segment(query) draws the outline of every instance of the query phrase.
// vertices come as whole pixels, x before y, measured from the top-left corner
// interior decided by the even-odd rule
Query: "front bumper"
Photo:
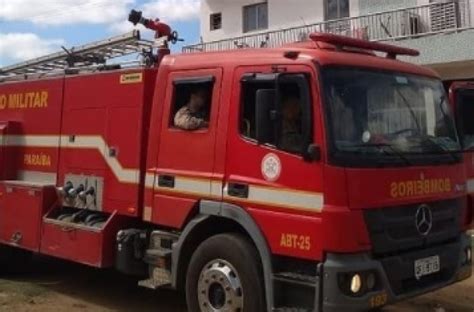
[[[320,287],[321,292],[319,297],[321,301],[317,303],[320,310],[324,312],[343,311],[352,312],[369,310],[442,288],[449,285],[468,278],[472,275],[472,263],[463,263],[465,249],[471,247],[471,236],[466,234],[461,236],[456,242],[445,244],[379,259],[374,259],[368,254],[345,255],[337,254],[328,254],[323,266],[323,277]],[[375,272],[377,277],[377,285],[374,290],[358,297],[353,297],[343,292],[338,281],[339,274],[343,273],[366,272],[368,271]],[[439,273],[423,277],[417,280],[414,273],[414,260],[430,257],[439,254],[441,267]]]

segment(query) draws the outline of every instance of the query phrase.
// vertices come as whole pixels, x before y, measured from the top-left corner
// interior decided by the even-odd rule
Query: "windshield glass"
[[[460,150],[453,119],[441,81],[434,79],[413,75],[351,68],[327,68],[323,70],[328,123],[333,147],[337,152],[389,155],[407,161],[406,155],[415,154],[445,154]]]

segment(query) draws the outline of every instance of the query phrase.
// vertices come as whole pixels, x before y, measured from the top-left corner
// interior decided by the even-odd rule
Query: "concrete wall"
[[[243,35],[243,6],[263,2],[266,0],[201,0],[201,35],[204,42],[219,40]],[[324,20],[324,0],[268,0],[268,10],[269,26],[268,30],[275,30],[315,23],[319,22]],[[222,12],[222,29],[218,30],[210,31],[210,14]]]
[[[359,14],[362,15],[366,14],[382,12],[392,10],[420,5],[427,4],[429,3],[429,0],[357,0],[359,9]]]
[[[411,39],[396,41],[390,41],[389,43],[412,48],[419,50],[421,53],[420,57],[414,58],[403,58],[403,60],[424,65],[428,65],[440,72],[444,79],[455,79],[470,78],[474,77],[474,45],[474,30],[464,30],[464,31],[428,36],[416,39]]]
[[[243,6],[268,1],[269,30],[273,30],[305,25],[306,24],[312,24],[324,21],[325,15],[325,0],[201,0],[201,35],[204,42],[214,41],[243,35],[243,27],[242,22],[243,16]],[[350,15],[355,16],[401,8],[425,4],[429,4],[429,0],[350,0]],[[210,31],[210,14],[222,12],[222,29]]]

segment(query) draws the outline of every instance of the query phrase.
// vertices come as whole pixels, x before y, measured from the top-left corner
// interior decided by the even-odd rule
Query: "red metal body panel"
[[[20,182],[0,182],[0,241],[5,244],[9,244],[39,253],[40,245],[40,232],[42,217],[46,212],[56,201],[56,189],[51,186],[30,185]]]
[[[148,125],[148,119],[151,103],[150,89],[154,86],[155,70],[133,70],[72,77],[66,78],[62,133],[63,137],[75,137],[77,142],[62,143],[60,159],[59,184],[65,183],[67,175],[80,175],[85,174],[104,178],[104,186],[103,211],[110,212],[117,210],[119,214],[138,216],[141,212],[144,154],[146,150],[142,142],[147,139]],[[120,78],[129,74],[137,74],[142,76],[134,83],[123,83]]]
[[[131,225],[127,220],[115,213],[113,213],[102,230],[95,230],[78,226],[66,226],[49,222],[45,219],[42,226],[41,235],[41,253],[52,256],[73,261],[91,266],[100,268],[111,267],[115,262],[115,254],[116,248],[115,243],[115,238],[119,230]]]
[[[60,78],[7,83],[0,84],[0,122],[9,122],[8,135],[19,136],[24,138],[15,137],[5,141],[4,152],[15,159],[14,172],[9,174],[11,179],[21,179],[25,172],[30,173],[52,173],[51,181],[54,185],[55,175],[57,171],[57,165],[59,140],[56,145],[51,141],[52,137],[60,134],[64,79]],[[49,141],[49,145],[44,143]]]
[[[211,179],[215,179],[215,158],[216,138],[219,126],[218,119],[220,104],[222,73],[220,68],[213,69],[180,71],[169,73],[164,80],[157,83],[157,89],[166,84],[166,91],[163,97],[157,97],[154,104],[154,110],[151,117],[153,121],[158,120],[162,122],[152,123],[152,128],[160,127],[160,137],[152,136],[149,143],[150,147],[159,143],[159,152],[156,166],[149,166],[157,169],[149,172],[156,175],[170,175],[177,178],[176,183],[201,184]],[[174,82],[181,79],[211,76],[215,77],[212,99],[209,125],[206,129],[191,132],[174,128],[171,121],[173,117]],[[168,227],[181,228],[199,199],[204,198],[193,193],[177,192],[174,188],[156,190],[156,184],[152,202],[151,221]],[[203,197],[216,199],[210,193]],[[166,71],[166,67],[161,70]]]

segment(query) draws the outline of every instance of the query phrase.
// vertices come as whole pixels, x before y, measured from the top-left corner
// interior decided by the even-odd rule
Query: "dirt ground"
[[[184,295],[165,290],[156,292],[136,287],[136,281],[111,271],[101,271],[74,264],[48,259],[39,259],[35,261],[31,272],[25,275],[5,276],[0,281],[0,312],[6,311],[31,312],[76,312],[80,311],[103,312],[130,312],[134,311],[147,312],[186,312]],[[383,310],[387,312],[415,311],[448,312],[474,312],[474,277],[467,281],[444,290],[430,294]]]

